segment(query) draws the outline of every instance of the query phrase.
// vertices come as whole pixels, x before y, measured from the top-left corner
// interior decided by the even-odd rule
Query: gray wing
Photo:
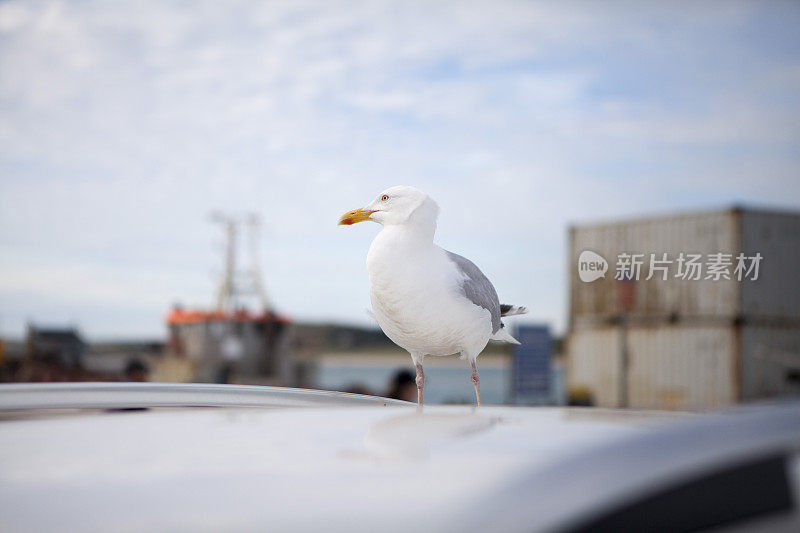
[[[465,296],[473,303],[488,310],[491,315],[492,329],[492,333],[495,333],[501,329],[501,310],[498,296],[492,284],[474,263],[467,259],[459,255],[445,250],[450,260],[454,262],[460,272],[465,276],[461,283],[461,288]]]

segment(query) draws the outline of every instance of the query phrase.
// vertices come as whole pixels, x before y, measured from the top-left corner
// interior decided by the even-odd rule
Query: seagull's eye
[[[389,198],[389,196],[387,195],[382,195],[381,197],[381,201],[387,201]]]

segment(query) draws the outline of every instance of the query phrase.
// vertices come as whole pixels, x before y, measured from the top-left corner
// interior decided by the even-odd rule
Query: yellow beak
[[[338,225],[351,225],[360,222],[365,221],[370,219],[370,215],[376,211],[372,210],[365,210],[360,208],[355,210],[347,212],[341,216],[338,222]]]

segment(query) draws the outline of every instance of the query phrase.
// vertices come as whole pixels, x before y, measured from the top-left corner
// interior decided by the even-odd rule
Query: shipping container
[[[573,227],[570,231],[569,255],[570,303],[570,328],[601,327],[614,323],[625,309],[632,323],[652,324],[702,321],[706,324],[730,324],[734,322],[800,324],[800,279],[795,273],[800,263],[800,214],[736,209]],[[579,260],[584,251],[595,252],[607,262],[605,276],[591,281],[581,281]],[[637,268],[625,269],[624,261],[641,262],[633,281],[625,282],[614,278],[635,272]],[[699,255],[699,271],[690,271],[680,259],[682,253],[684,261],[691,254]],[[745,255],[744,269],[736,271],[738,253]],[[724,274],[714,274],[712,264],[716,264]],[[758,262],[757,280],[755,270],[746,271]],[[752,260],[759,253],[761,260]]]
[[[741,368],[741,379],[740,396],[742,400],[749,400],[779,395],[779,396],[800,395],[800,328],[792,326],[771,326],[747,325],[741,328],[740,346]]]
[[[570,390],[589,389],[596,405],[621,407],[622,343],[626,337],[628,350],[627,393],[629,407],[679,409],[711,408],[743,401],[795,395],[800,395],[800,327],[744,325],[736,327],[716,326],[662,325],[621,327],[587,328],[570,332],[567,344],[567,382]]]
[[[796,214],[746,210],[741,214],[742,250],[746,256],[752,256],[759,252],[763,258],[758,280],[741,284],[741,303],[743,316],[751,322],[774,325],[800,325],[800,215]]]
[[[570,315],[567,345],[567,379],[570,389],[587,389],[597,405],[684,409],[705,408],[761,398],[800,393],[800,276],[796,275],[800,259],[800,214],[743,209],[731,209],[571,228],[569,245]],[[685,279],[686,265],[680,264],[680,255],[698,254],[701,270]],[[634,254],[639,254],[641,264],[633,276],[618,276]],[[746,260],[737,272],[739,253]],[[723,274],[713,274],[721,265]]]
[[[620,331],[616,328],[609,327],[605,328],[587,329],[569,333],[566,346],[567,364],[567,395],[571,397],[580,391],[588,392],[594,405],[607,407],[619,406],[619,370],[621,358],[620,342]]]
[[[738,394],[738,374],[734,329],[721,326],[700,327],[664,325],[659,326],[631,327],[627,329],[628,363],[627,376],[627,406],[639,408],[694,409],[717,407],[735,402]],[[622,371],[622,345],[626,336],[622,327],[581,329],[572,333],[568,341],[568,385],[571,390],[582,388],[590,391],[596,405],[621,407],[620,377],[626,373]]]

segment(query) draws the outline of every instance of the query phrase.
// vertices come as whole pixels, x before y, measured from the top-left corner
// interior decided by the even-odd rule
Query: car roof
[[[202,529],[247,530],[279,529],[344,531],[361,530],[404,530],[422,523],[428,531],[476,530],[474,526],[512,503],[520,516],[536,512],[537,504],[529,494],[547,495],[551,471],[633,443],[701,421],[710,423],[722,416],[594,409],[444,406],[425,407],[420,413],[414,405],[369,397],[353,398],[310,391],[287,393],[297,400],[308,392],[309,404],[274,399],[287,391],[263,391],[262,406],[237,406],[229,397],[225,407],[177,409],[180,405],[214,405],[210,399],[127,401],[125,409],[151,401],[147,410],[102,411],[96,397],[72,417],[7,419],[0,424],[0,530],[9,531],[53,529],[95,531]],[[541,524],[556,524],[575,509],[550,505]],[[628,465],[617,462],[619,478],[641,479],[627,470]],[[118,391],[140,391],[145,396],[160,388],[122,386]],[[32,402],[28,394],[29,408],[41,412],[45,401]],[[212,392],[236,394],[244,391],[225,387]],[[506,493],[512,487],[522,487],[517,493],[519,502]],[[11,403],[0,391],[0,410]],[[526,529],[537,530],[535,516]],[[75,397],[64,405],[76,409]]]

